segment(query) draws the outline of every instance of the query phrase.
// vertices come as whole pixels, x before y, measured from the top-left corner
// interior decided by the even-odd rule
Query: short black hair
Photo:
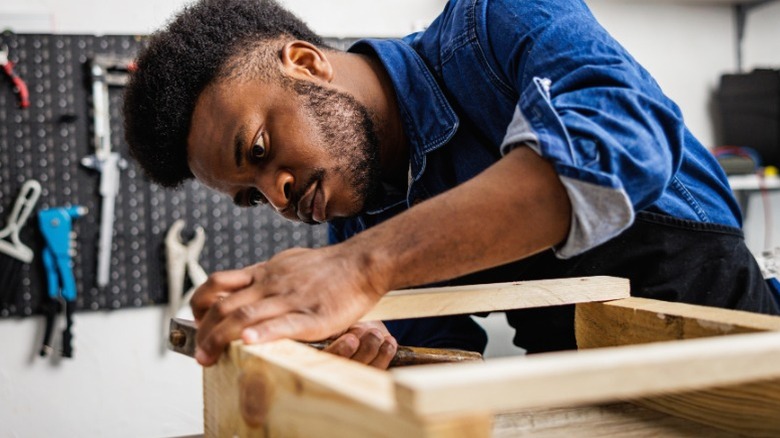
[[[264,73],[270,63],[260,66],[257,59],[264,43],[282,38],[303,40],[322,48],[327,48],[321,38],[308,28],[304,22],[272,0],[201,0],[179,12],[162,30],[151,35],[145,48],[140,51],[136,64],[137,68],[132,74],[125,90],[123,107],[125,138],[130,147],[130,154],[139,162],[148,178],[165,187],[175,188],[193,176],[187,162],[187,138],[196,101],[204,89],[216,79],[240,75],[242,69],[250,70],[251,74],[272,77],[273,73]]]

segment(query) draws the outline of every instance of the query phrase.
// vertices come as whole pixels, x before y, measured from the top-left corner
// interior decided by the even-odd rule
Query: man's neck
[[[362,104],[366,106],[374,123],[379,142],[380,151],[381,177],[383,181],[397,187],[406,187],[409,161],[409,148],[401,120],[395,91],[390,78],[378,59],[360,54],[337,52],[328,55],[335,72],[333,84],[347,90]]]

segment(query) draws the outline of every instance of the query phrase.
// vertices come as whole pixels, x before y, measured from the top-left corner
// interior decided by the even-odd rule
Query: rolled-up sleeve
[[[656,201],[662,194],[680,163],[684,127],[677,107],[666,97],[650,77],[595,21],[587,9],[560,10],[519,27],[504,11],[489,13],[488,35],[500,73],[518,91],[518,102],[501,146],[501,153],[505,154],[518,145],[528,146],[553,164],[572,204],[571,227],[566,241],[555,250],[559,258],[572,257],[611,239],[631,225],[635,213]],[[498,0],[497,9],[514,7],[519,15],[534,13]],[[578,3],[552,0],[546,7],[559,3],[569,5]],[[513,32],[517,35],[514,40],[506,37]]]

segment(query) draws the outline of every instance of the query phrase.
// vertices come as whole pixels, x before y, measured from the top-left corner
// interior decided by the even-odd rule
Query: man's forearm
[[[386,290],[419,285],[452,278],[518,260],[561,243],[568,234],[571,218],[571,206],[564,187],[550,164],[526,147],[518,147],[479,175],[465,183],[426,201],[391,219],[346,241],[345,248],[363,258],[370,276]]]

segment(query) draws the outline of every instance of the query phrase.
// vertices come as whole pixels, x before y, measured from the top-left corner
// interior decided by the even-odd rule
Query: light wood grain
[[[262,436],[252,432],[241,419],[239,407],[239,388],[238,384],[240,371],[237,361],[237,352],[236,348],[232,348],[222,356],[216,364],[203,370],[204,425],[204,437],[230,437],[237,436],[241,437]]]
[[[775,330],[780,330],[780,317],[730,310],[635,298],[631,298],[614,302],[577,305],[576,328],[579,348],[594,348],[706,337]],[[724,386],[636,400],[635,403],[677,416],[745,435],[756,436],[780,436],[780,379],[771,379],[732,386]],[[725,365],[714,360],[712,368],[719,369]]]
[[[780,377],[780,331],[738,335],[592,350],[542,354],[526,357],[502,358],[479,364],[435,365],[393,370],[397,386],[396,392],[402,408],[421,416],[434,414],[467,412],[476,405],[494,412],[539,407],[568,406],[650,396],[663,393],[687,391],[721,385],[741,384],[750,381]]]
[[[630,296],[629,282],[625,279],[613,277],[584,277],[576,278],[448,287],[403,290],[390,292],[361,320],[387,320],[495,311],[536,307],[542,307],[626,298]]]
[[[527,410],[500,414],[494,419],[493,438],[506,438],[523,437],[546,438],[573,437],[584,438],[620,437],[641,438],[674,437],[681,438],[732,438],[736,435],[731,433],[625,402],[620,402],[601,405],[560,408]]]
[[[577,305],[577,333],[582,346],[645,344],[490,360],[484,363],[416,366],[385,373],[289,340],[249,346],[234,342],[218,364],[204,371],[205,436],[278,437],[487,437],[493,432],[500,436],[521,436],[527,432],[539,436],[621,436],[694,436],[686,420],[668,418],[670,413],[724,429],[760,436],[780,436],[780,386],[780,330],[780,318],[633,298],[602,303]],[[421,314],[427,316],[561,304],[627,294],[627,283],[608,278],[591,278],[505,286],[485,285],[463,295],[469,288],[398,292],[398,298],[414,300],[408,310],[385,305],[384,314],[406,319],[421,306],[429,306]],[[637,408],[607,408],[584,405],[632,398],[663,413]],[[727,436],[704,426],[700,431],[708,436]],[[493,424],[495,412],[515,411],[512,416],[500,415]],[[563,290],[568,287],[581,287],[573,295]],[[713,411],[726,420],[713,420]],[[562,406],[566,409],[537,409]],[[733,428],[740,419],[745,425]]]
[[[390,374],[289,340],[282,340],[265,344],[247,346],[235,341],[231,346],[231,353],[224,356],[217,366],[207,369],[204,398],[206,406],[206,437],[236,436],[245,437],[414,437],[428,438],[449,437],[489,437],[493,417],[488,413],[478,409],[460,416],[430,416],[423,419],[407,416],[397,410],[393,382]]]
[[[584,303],[577,306],[575,322],[578,344],[579,348],[588,348],[639,344],[643,343],[686,339],[763,331],[780,330],[780,317],[759,314],[748,312],[631,297],[606,303]]]

